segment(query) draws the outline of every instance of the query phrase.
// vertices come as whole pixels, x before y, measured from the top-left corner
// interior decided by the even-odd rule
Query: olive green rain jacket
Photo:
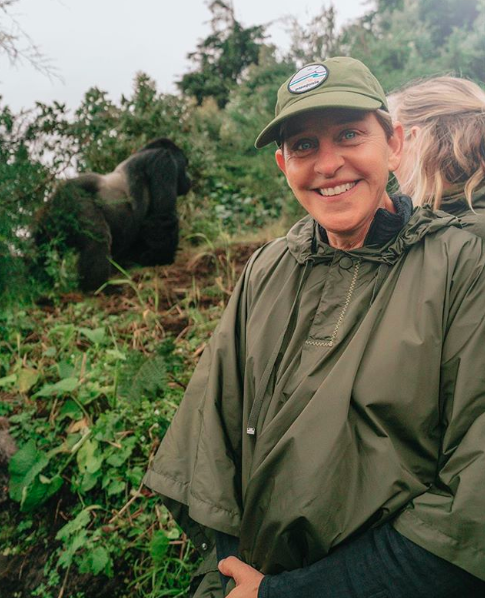
[[[240,537],[241,558],[262,572],[272,574],[309,565],[352,536],[393,517],[396,530],[414,542],[485,581],[485,259],[480,238],[459,229],[456,218],[417,208],[397,237],[382,247],[365,247],[344,253],[321,242],[314,221],[308,216],[296,224],[286,237],[262,247],[250,260],[219,325],[201,359],[179,409],[146,476],[145,483],[164,497],[164,502],[201,550],[212,548],[210,528]]]

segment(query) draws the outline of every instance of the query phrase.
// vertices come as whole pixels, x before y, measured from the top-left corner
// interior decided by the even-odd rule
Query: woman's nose
[[[338,147],[331,143],[321,143],[319,149],[316,159],[315,166],[315,171],[319,174],[323,175],[326,178],[332,178],[343,165],[344,163],[344,159]]]

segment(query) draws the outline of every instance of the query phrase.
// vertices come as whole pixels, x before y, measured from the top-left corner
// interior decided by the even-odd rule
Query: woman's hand
[[[219,570],[223,575],[234,578],[237,587],[229,593],[227,598],[257,598],[258,594],[258,590],[264,575],[252,567],[233,556],[231,556],[220,561],[218,565]]]

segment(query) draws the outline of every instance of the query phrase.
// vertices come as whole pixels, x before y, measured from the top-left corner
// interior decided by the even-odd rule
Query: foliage
[[[128,156],[152,139],[158,137],[169,137],[184,149],[187,144],[185,137],[189,129],[188,118],[189,103],[182,98],[158,93],[154,82],[146,74],[139,72],[135,78],[132,97],[127,98],[123,95],[118,106],[108,98],[107,93],[96,88],[88,90],[80,107],[76,110],[75,120],[70,129],[69,133],[78,146],[82,147],[78,160],[78,169],[82,171],[91,171],[103,173],[111,171]]]
[[[336,56],[340,54],[340,42],[339,35],[336,28],[336,9],[332,3],[327,9],[324,5],[319,14],[315,15],[305,27],[294,17],[289,20],[290,25],[291,43],[289,57],[296,62],[297,67],[300,67],[307,63],[317,60],[323,60],[328,57],[332,56]]]
[[[197,64],[197,69],[184,75],[177,85],[184,94],[195,97],[198,105],[202,104],[205,98],[213,97],[221,109],[227,102],[230,91],[240,81],[245,68],[252,64],[258,64],[259,50],[264,37],[264,26],[257,26],[246,28],[235,18],[234,11],[230,4],[220,0],[214,0],[208,5],[212,15],[211,26],[213,31],[207,38],[199,43],[196,51],[189,54],[188,58]]]
[[[395,0],[376,3],[376,8],[346,28],[341,35],[341,48],[345,54],[361,59],[372,71],[388,91],[404,84],[415,78],[438,74],[451,73],[471,78],[479,82],[484,80],[485,50],[483,39],[483,29],[485,16],[485,3],[481,0],[435,2],[434,0]]]
[[[193,348],[205,341],[192,331],[176,343],[165,333],[156,310],[160,303],[158,281],[131,281],[118,309],[111,313],[112,304],[94,300],[56,307],[46,311],[35,307],[22,311],[15,310],[0,316],[0,393],[10,417],[11,431],[19,447],[9,464],[11,500],[19,506],[0,516],[2,554],[6,555],[27,552],[32,543],[49,545],[42,583],[32,596],[57,596],[61,586],[76,589],[80,596],[98,596],[102,581],[118,575],[117,595],[151,598],[166,595],[182,595],[197,559],[189,543],[153,494],[143,487],[142,480],[147,464],[157,447],[179,402],[194,364]],[[234,277],[224,280],[213,301],[226,297],[225,286],[234,284]]]
[[[454,0],[421,0],[418,4],[419,18],[430,27],[433,43],[438,46],[442,44],[450,35],[454,29],[470,30],[474,22],[478,16],[478,8],[476,0],[461,0],[459,3]]]
[[[26,261],[21,258],[29,253],[29,238],[27,232],[33,220],[36,208],[41,204],[46,193],[52,188],[55,177],[60,175],[70,164],[71,156],[69,150],[59,158],[48,159],[53,145],[48,126],[37,126],[40,120],[47,124],[48,119],[54,114],[56,119],[63,112],[63,108],[57,104],[53,105],[50,117],[45,116],[40,108],[37,123],[34,116],[34,111],[14,115],[8,107],[0,105],[0,298],[4,289],[12,296],[18,297],[21,289],[28,281]],[[30,291],[28,285],[23,291]]]

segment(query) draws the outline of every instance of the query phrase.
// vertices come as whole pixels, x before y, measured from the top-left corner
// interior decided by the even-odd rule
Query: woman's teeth
[[[331,188],[320,189],[316,190],[323,196],[333,196],[338,195],[347,191],[354,187],[358,183],[354,182],[349,183]]]

